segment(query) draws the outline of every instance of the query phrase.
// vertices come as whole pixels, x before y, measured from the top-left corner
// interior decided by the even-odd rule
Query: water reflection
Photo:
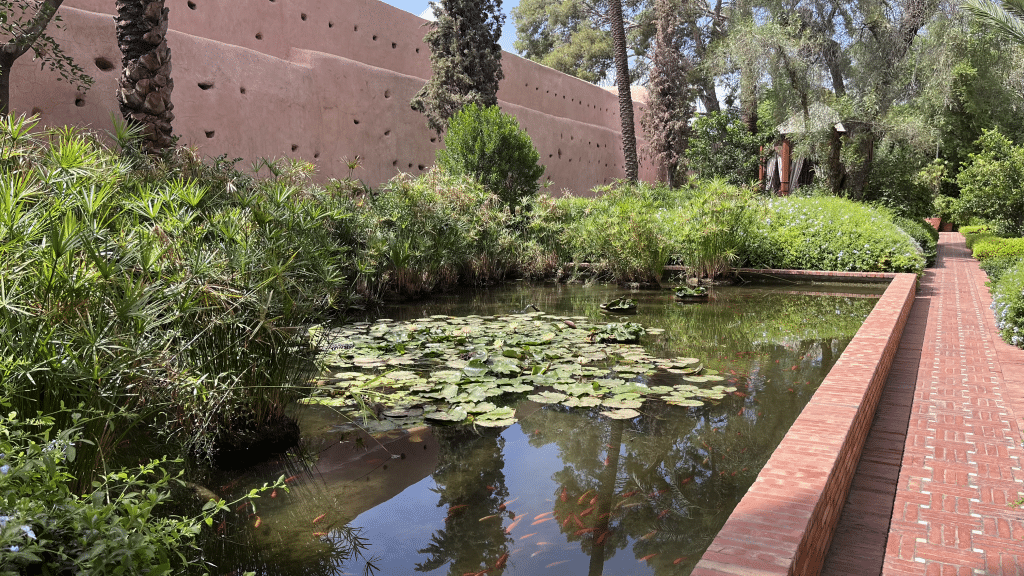
[[[679,305],[667,293],[639,292],[640,311],[632,320],[667,330],[642,342],[658,356],[695,356],[722,374],[738,391],[714,405],[686,409],[648,401],[634,420],[610,420],[592,411],[522,402],[516,406],[518,424],[500,431],[469,426],[388,430],[372,435],[319,406],[302,411],[305,459],[282,461],[233,480],[242,489],[283,473],[293,477],[291,494],[256,501],[256,513],[245,508],[208,551],[227,572],[251,570],[261,574],[349,574],[375,567],[382,575],[434,574],[452,576],[514,575],[688,575],[873,305],[879,288],[839,295],[782,294],[808,288],[718,289],[709,304]],[[399,319],[433,314],[502,313],[533,302],[547,312],[599,317],[598,304],[623,291],[613,287],[559,287],[448,298],[387,311],[387,316]],[[673,374],[652,376],[649,384],[675,383]]]

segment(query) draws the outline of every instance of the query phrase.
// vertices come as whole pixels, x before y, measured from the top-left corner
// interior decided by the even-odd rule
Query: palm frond
[[[1018,44],[1024,45],[1024,0],[1003,0],[1002,4],[989,0],[963,0],[961,7],[982,23],[990,27],[998,33]]]

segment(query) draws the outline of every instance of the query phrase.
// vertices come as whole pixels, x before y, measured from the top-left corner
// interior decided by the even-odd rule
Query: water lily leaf
[[[422,416],[424,412],[422,408],[412,408],[408,407],[402,408],[396,407],[396,408],[382,412],[382,415],[389,418],[400,418],[417,417]]]
[[[409,371],[394,371],[387,374],[389,378],[395,381],[406,381],[418,378],[418,376],[415,372]]]
[[[640,416],[640,413],[633,409],[627,408],[608,411],[602,411],[601,414],[610,418],[623,420],[632,419]]]
[[[446,411],[440,410],[430,413],[425,413],[424,418],[431,420],[445,422],[460,422],[464,420],[468,417],[468,413],[462,406],[456,406]]]
[[[560,393],[546,391],[538,394],[533,394],[528,396],[528,399],[535,402],[547,404],[552,404],[561,402],[567,398],[567,395]]]
[[[638,408],[642,405],[642,401],[637,399],[610,398],[602,400],[601,404],[610,408],[633,409]]]
[[[520,383],[518,384],[502,385],[499,390],[509,393],[519,393],[528,392],[533,390],[536,388],[534,386],[527,384]]]
[[[463,404],[462,406],[468,413],[475,414],[481,414],[490,412],[496,409],[496,405],[489,402],[480,402],[478,403],[473,403]]]
[[[437,391],[438,396],[448,400],[452,400],[458,396],[460,389],[458,385],[454,384],[448,384]]]
[[[505,419],[495,419],[481,420],[479,419],[475,421],[475,425],[486,427],[504,427],[513,425],[517,422],[515,418],[507,418]]]
[[[473,377],[481,376],[487,373],[488,368],[481,359],[473,359],[463,368],[463,372],[468,376]],[[449,361],[449,365],[453,364]]]
[[[650,393],[660,395],[671,394],[675,390],[672,386],[654,386],[650,388]]]
[[[671,405],[682,406],[694,407],[703,406],[704,404],[702,401],[690,398],[684,398],[668,397],[664,399],[666,403]]]
[[[688,375],[683,377],[684,380],[692,382],[696,382],[700,383],[707,382],[708,377],[702,376]]]

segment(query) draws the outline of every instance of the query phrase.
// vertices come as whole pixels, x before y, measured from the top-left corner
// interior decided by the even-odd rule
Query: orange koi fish
[[[535,521],[530,524],[532,525],[537,525],[553,519],[552,517],[549,517],[538,520],[535,520]]]
[[[497,518],[500,516],[496,514],[494,514],[483,517],[478,520],[482,522],[486,520]]]
[[[255,528],[259,528],[261,526],[262,522],[260,517],[258,516],[256,516],[256,520],[254,524],[254,525]]]
[[[591,490],[587,490],[583,495],[581,495],[577,502],[577,505],[582,505],[586,498],[589,494]]]
[[[665,509],[667,510],[663,510],[657,517],[657,519],[660,519],[667,515],[670,511],[669,509]]]
[[[579,514],[580,518],[584,517],[591,513],[595,510],[595,506],[590,506],[589,508]]]
[[[505,534],[510,534],[512,530],[516,527],[523,517],[520,517],[520,518],[513,521],[505,530]]]
[[[610,533],[610,531],[604,531],[596,540],[596,544],[598,545],[602,545],[605,541],[607,537]]]
[[[654,553],[647,555],[639,559],[638,558],[638,562],[643,562],[648,560],[656,556],[657,554],[658,553]]]
[[[287,478],[283,481],[286,483],[287,483],[291,482],[297,479],[299,477],[296,475],[294,475]]]
[[[649,539],[658,533],[658,530],[652,530],[652,531],[637,539],[641,541]]]
[[[564,486],[561,493],[560,498],[562,502],[566,502],[568,497],[567,490]]]
[[[582,521],[579,517],[580,516],[573,516],[573,518],[576,523],[580,528],[584,527],[584,523]]]
[[[278,490],[274,489],[271,494],[270,497],[272,498],[276,498],[277,496],[277,491]]]
[[[311,523],[316,524],[323,520],[327,515],[327,513],[323,513],[315,518]]]
[[[546,565],[545,568],[551,568],[558,565],[568,562],[568,560],[564,560],[556,562]]]
[[[328,535],[328,533],[326,532],[314,532],[312,535],[315,537],[323,537]]]
[[[241,510],[249,505],[249,502],[244,502],[240,504],[235,508],[235,512],[241,511]]]
[[[680,557],[675,559],[673,562],[674,565],[676,565],[686,559],[685,555],[684,557]]]
[[[573,518],[574,514],[570,513],[565,519],[562,524],[562,527],[565,527]]]
[[[584,528],[579,530],[574,534],[577,536],[581,536],[581,535],[594,532],[597,529],[593,527],[589,527],[591,528]]]
[[[505,553],[499,558],[494,567],[494,569],[501,569],[506,564],[509,554]]]
[[[523,536],[519,538],[520,541],[531,537],[537,534],[536,531],[535,533],[531,533]]]
[[[594,505],[597,501],[598,500],[598,496],[596,495],[590,500],[589,504],[592,505]]]
[[[552,511],[551,511],[539,514],[534,517],[534,520],[537,520],[541,518],[549,515],[553,515],[555,513]]]

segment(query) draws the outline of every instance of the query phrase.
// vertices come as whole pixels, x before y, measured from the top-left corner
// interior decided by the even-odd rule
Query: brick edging
[[[891,282],[879,301],[786,435],[691,574],[699,576],[746,575],[807,575],[819,573],[841,513],[880,396],[914,300],[917,278],[915,274],[888,274]],[[837,280],[863,281],[865,274],[874,279],[880,274],[773,270],[772,275],[779,276],[791,272]]]

